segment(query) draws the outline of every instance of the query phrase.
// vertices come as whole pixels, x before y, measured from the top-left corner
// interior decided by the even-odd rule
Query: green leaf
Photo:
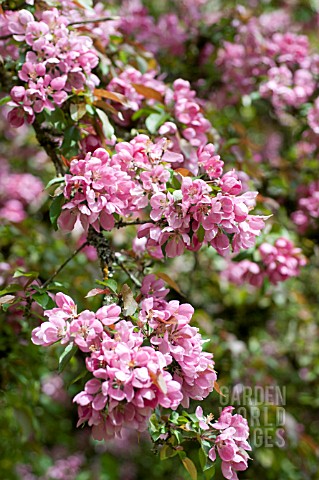
[[[70,158],[78,153],[78,142],[80,138],[80,132],[78,128],[74,125],[71,126],[66,128],[64,132],[64,139],[61,147],[64,155],[69,159]]]
[[[201,447],[198,451],[199,460],[202,470],[204,470],[207,461],[207,457],[205,453]]]
[[[25,272],[21,270],[16,270],[13,276],[13,278],[24,277],[32,278],[34,279],[38,277],[39,273],[34,271],[26,272]]]
[[[109,279],[101,282],[99,281],[98,283],[103,285],[107,287],[112,291],[115,293],[117,293],[117,286],[118,288],[117,282],[113,279]]]
[[[203,242],[205,234],[205,230],[201,224],[200,226],[196,233],[197,235],[197,239],[198,237],[199,242]]]
[[[86,104],[86,109],[87,113],[88,113],[92,116],[96,115],[95,114],[95,109],[92,105],[88,104]]]
[[[180,415],[178,419],[178,423],[181,425],[188,423],[190,421],[185,417],[186,416]]]
[[[141,116],[146,115],[147,115],[158,112],[153,108],[149,107],[145,107],[137,111],[132,115],[132,119],[133,121],[138,120]]]
[[[178,202],[182,200],[183,199],[183,195],[181,190],[175,190],[173,193],[174,202]]]
[[[190,419],[191,419],[192,422],[197,423],[198,423],[198,419],[195,413],[189,413],[185,411],[182,411],[183,415],[184,415]]]
[[[212,465],[212,466],[205,470],[204,472],[205,480],[210,480],[214,477],[215,473],[215,465]]]
[[[181,184],[178,179],[177,179],[175,175],[173,175],[171,179],[171,183],[174,189],[179,190],[181,188]]]
[[[188,472],[193,480],[197,480],[197,471],[196,467],[190,458],[187,457],[182,459],[181,460],[185,468]]]
[[[56,177],[52,179],[51,179],[47,184],[45,188],[46,189],[47,189],[53,185],[63,183],[65,181],[64,177]]]
[[[160,458],[161,460],[165,460],[165,459],[173,457],[176,455],[177,455],[178,451],[172,448],[168,445],[164,445],[161,450],[160,453]]]
[[[170,422],[177,425],[179,420],[179,416],[178,412],[174,411],[172,411],[172,412],[169,419]]]
[[[58,370],[60,374],[64,369],[69,362],[73,356],[74,356],[78,349],[78,347],[72,343],[70,343],[65,349],[61,355],[59,359],[59,365]]]
[[[53,226],[56,231],[57,229],[57,221],[62,209],[62,205],[63,205],[65,199],[63,195],[63,194],[60,195],[54,198],[50,206],[49,213],[50,219]]]
[[[122,297],[124,306],[123,311],[124,315],[127,316],[133,316],[136,311],[138,307],[138,303],[135,301],[132,290],[130,288],[126,283],[122,287],[121,292],[120,292]]]
[[[102,129],[104,134],[106,138],[111,139],[111,138],[114,133],[114,129],[110,122],[108,117],[104,111],[99,109],[96,109],[97,114],[102,123]]]
[[[0,106],[4,105],[10,101],[11,99],[11,97],[10,96],[6,96],[1,99],[0,100]]]
[[[205,440],[202,439],[201,443],[201,447],[206,455],[207,458],[208,454],[209,451],[212,447],[211,443],[209,441]]]
[[[150,133],[153,134],[157,133],[157,132],[159,128],[164,122],[170,118],[170,117],[167,113],[163,112],[159,113],[153,113],[146,118],[145,124]]]
[[[53,110],[44,109],[45,119],[51,125],[56,129],[63,131],[66,127],[67,122],[63,111],[59,108],[56,108]]]
[[[37,292],[32,295],[33,300],[37,303],[44,309],[49,309],[54,308],[55,304],[51,297],[46,293],[45,292],[43,293]]]
[[[73,3],[75,3],[79,6],[82,6],[82,8],[93,11],[93,0],[75,0],[77,1]]]
[[[0,292],[0,296],[5,295],[9,293],[14,293],[18,291],[22,290],[22,286],[19,284],[10,284],[12,285],[8,285],[4,290],[3,288]]]
[[[136,58],[137,64],[138,64],[138,68],[142,73],[146,73],[148,69],[148,65],[145,59],[142,57],[138,55]]]
[[[181,444],[183,441],[183,437],[182,433],[178,430],[174,430],[173,433],[177,440],[178,444]]]
[[[76,383],[83,378],[87,376],[88,376],[89,378],[90,374],[86,369],[84,369],[73,379],[67,384],[67,389],[72,385]]]

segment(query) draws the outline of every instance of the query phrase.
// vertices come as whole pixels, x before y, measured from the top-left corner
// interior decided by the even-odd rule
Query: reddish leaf
[[[97,107],[98,107],[104,111],[109,112],[110,112],[115,115],[118,115],[118,111],[111,105],[109,103],[105,102],[102,100],[98,100],[94,102],[93,101],[93,105]]]
[[[188,472],[190,475],[192,480],[197,480],[197,471],[196,467],[190,458],[186,457],[187,458],[181,458],[181,460],[185,468]]]
[[[132,85],[137,92],[138,93],[149,99],[153,99],[163,103],[164,99],[162,94],[153,88],[147,87],[141,84],[132,83]]]
[[[218,384],[216,380],[214,383],[214,388],[218,394],[224,397],[226,396],[221,392],[219,384]]]
[[[70,161],[65,157],[61,154],[61,158],[63,163],[66,167],[69,167],[71,162],[71,159]]]
[[[162,374],[160,372],[158,375],[153,372],[149,370],[149,374],[152,381],[154,385],[156,385],[159,390],[164,394],[166,395],[167,393],[168,392],[166,383],[164,378]]]
[[[104,98],[115,101],[115,102],[120,103],[124,105],[127,105],[128,101],[126,97],[124,95],[110,91],[103,89],[95,89],[94,91],[94,95],[99,98],[99,99]]]
[[[183,177],[192,176],[192,174],[188,169],[184,168],[176,168],[178,169],[174,170],[176,173],[180,173]]]
[[[179,287],[175,281],[165,273],[161,272],[156,272],[155,275],[163,280],[172,288],[178,293],[181,295],[183,295]]]
[[[107,295],[105,294],[109,294],[112,292],[107,288],[105,289],[95,288],[91,290],[90,290],[85,297],[86,298],[92,297],[100,294]]]

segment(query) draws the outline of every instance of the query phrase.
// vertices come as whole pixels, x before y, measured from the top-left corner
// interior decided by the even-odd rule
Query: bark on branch
[[[91,225],[89,228],[87,239],[88,244],[92,246],[96,249],[100,262],[101,267],[104,279],[107,279],[110,271],[112,271],[112,266],[115,260],[114,253],[112,249],[109,240],[101,232],[97,232]]]
[[[61,140],[60,136],[55,136],[51,131],[43,127],[43,125],[36,117],[33,124],[33,126],[35,131],[36,137],[39,143],[44,149],[48,155],[51,159],[55,167],[57,175],[64,175],[64,167],[62,162],[60,158],[56,152],[56,149],[60,146]]]

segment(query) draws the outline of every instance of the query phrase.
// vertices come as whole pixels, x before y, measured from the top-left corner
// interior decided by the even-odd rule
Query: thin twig
[[[64,175],[64,168],[61,160],[58,155],[56,151],[62,141],[61,137],[54,134],[44,128],[36,117],[33,123],[33,127],[35,131],[36,137],[40,145],[43,147],[47,154],[51,159],[54,165],[56,170],[57,176]]]
[[[141,286],[141,284],[139,280],[127,269],[123,263],[119,261],[119,259],[115,257],[115,261],[118,266],[122,269],[135,285],[140,288]]]
[[[13,37],[13,34],[6,34],[8,35],[0,36],[0,41],[9,39],[9,38]]]
[[[120,229],[118,228],[128,227],[126,226],[142,225],[148,223],[154,224],[155,222],[151,220],[141,220],[137,219],[137,220],[130,222],[125,222],[121,220],[120,220],[114,224],[115,228]]]
[[[120,20],[120,18],[119,16],[115,16],[113,17],[102,17],[97,19],[77,21],[69,23],[68,26],[80,25],[85,24],[95,23],[99,23],[107,21],[113,21]]]
[[[78,249],[74,251],[72,255],[66,260],[65,261],[44,283],[41,288],[45,288],[48,284],[50,284],[52,281],[61,271],[84,247],[88,246],[88,242],[87,241],[81,245]]]
[[[72,26],[87,24],[98,23],[109,21],[115,21],[120,20],[120,17],[118,16],[115,16],[111,17],[103,17],[96,19],[89,20],[84,20],[72,22],[67,25],[67,27]],[[11,33],[6,35],[0,36],[0,41],[3,41],[12,38],[16,34]]]

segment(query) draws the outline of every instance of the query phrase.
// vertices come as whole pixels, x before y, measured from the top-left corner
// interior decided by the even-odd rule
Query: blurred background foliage
[[[260,213],[274,215],[271,229],[264,236],[276,238],[284,232],[301,247],[308,260],[299,277],[278,285],[264,284],[262,288],[232,285],[222,274],[227,265],[211,248],[157,265],[156,270],[165,270],[178,285],[183,295],[171,291],[172,298],[190,302],[196,309],[194,320],[209,341],[205,347],[214,354],[222,397],[216,391],[202,404],[205,412],[215,411],[227,404],[233,404],[250,422],[253,451],[249,469],[239,477],[244,480],[259,478],[267,480],[309,480],[318,478],[319,452],[319,270],[318,227],[301,235],[295,230],[289,215],[296,209],[296,187],[319,178],[318,155],[300,156],[296,147],[305,129],[301,121],[279,122],[268,101],[252,96],[244,96],[220,109],[213,96],[222,82],[214,51],[206,63],[200,65],[199,56],[202,45],[209,41],[216,49],[222,40],[233,40],[235,33],[230,12],[235,12],[238,2],[203,2],[210,13],[225,11],[219,21],[205,26],[187,38],[185,58],[159,52],[157,58],[169,80],[180,77],[190,80],[203,99],[211,93],[205,108],[215,129],[215,141],[222,137],[229,140],[220,144],[220,153],[228,169],[234,167],[248,174],[265,200]],[[134,480],[148,478],[189,479],[188,475],[174,459],[162,461],[152,451],[147,437],[128,432],[126,439],[102,444],[92,441],[86,428],[76,429],[76,409],[70,401],[85,380],[77,377],[81,369],[82,358],[75,356],[66,371],[57,376],[59,347],[44,351],[30,342],[31,330],[38,325],[41,308],[22,298],[22,304],[15,304],[0,312],[0,383],[0,477],[5,480],[18,479]],[[49,216],[50,188],[29,208],[28,215],[22,222],[0,222],[0,286],[4,296],[6,286],[17,282],[22,288],[29,281],[45,281],[80,244],[80,233],[66,236],[52,230]],[[1,160],[9,163],[11,171],[34,174],[45,184],[54,176],[53,167],[39,148],[31,129],[10,130],[5,123],[5,115],[2,111],[0,153]],[[62,290],[77,300],[82,308],[98,306],[99,298],[83,299],[100,277],[98,264],[92,252],[80,252],[55,279],[51,290]],[[266,1],[246,2],[255,15],[278,8],[288,8],[317,50],[318,1]],[[165,12],[179,12],[179,2],[165,1],[160,2],[144,1],[150,15],[157,19]],[[135,231],[115,231],[112,241],[119,251],[128,249]],[[255,386],[274,389],[282,395],[278,403],[257,396]],[[273,153],[265,148],[268,138],[278,135],[280,147]],[[40,272],[38,277],[12,277],[18,269],[28,272]],[[276,416],[280,406],[285,410],[284,426]],[[128,280],[123,271],[114,271],[120,283]],[[197,463],[196,451],[190,443],[189,455]],[[222,479],[220,469],[216,468],[216,479]],[[19,2],[2,2],[11,8]],[[260,416],[254,414],[257,406]],[[194,401],[191,412],[197,407]]]

